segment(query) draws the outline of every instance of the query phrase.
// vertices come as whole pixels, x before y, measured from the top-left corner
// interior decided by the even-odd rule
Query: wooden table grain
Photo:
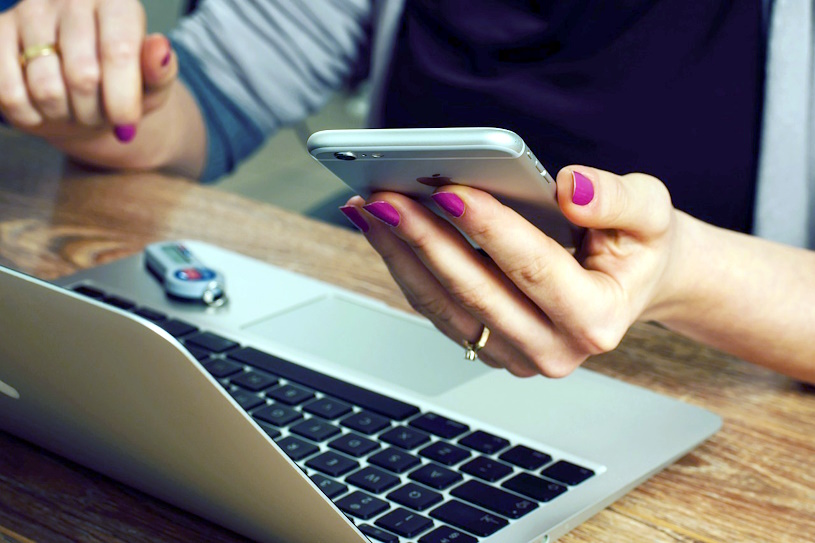
[[[567,542],[815,542],[815,393],[797,382],[699,345],[651,324],[635,325],[616,351],[587,361],[590,369],[712,410],[724,417],[723,429],[691,453],[561,539]],[[379,259],[358,234],[188,181],[156,174],[107,174],[80,170],[42,149],[19,144],[0,143],[0,264],[48,279],[136,253],[149,242],[165,239],[199,239],[381,299],[398,308],[409,310]],[[0,542],[29,543],[94,542],[240,542],[242,537],[0,431]]]

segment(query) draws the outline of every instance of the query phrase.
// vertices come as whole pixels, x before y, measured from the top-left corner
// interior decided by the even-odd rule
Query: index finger
[[[134,127],[142,115],[142,104],[143,86],[141,70],[141,49],[145,34],[145,13],[140,3],[135,0],[101,0],[97,12],[99,32],[99,50],[102,72],[102,90],[105,112],[110,122],[118,127]]]

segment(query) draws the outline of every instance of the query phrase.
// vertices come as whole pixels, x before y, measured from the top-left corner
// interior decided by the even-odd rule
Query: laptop
[[[171,299],[138,255],[47,283],[5,268],[0,269],[0,428],[260,542],[331,543],[390,542],[452,543],[543,542],[555,540],[697,446],[720,428],[721,418],[708,411],[581,368],[565,379],[521,379],[463,358],[464,349],[437,332],[428,321],[343,289],[202,242],[186,241],[182,244],[225,277],[229,302],[218,308]]]

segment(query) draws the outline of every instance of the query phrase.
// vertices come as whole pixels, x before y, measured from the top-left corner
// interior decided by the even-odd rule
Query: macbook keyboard
[[[73,290],[150,320],[178,339],[249,415],[346,515],[373,542],[470,543],[489,537],[516,520],[553,501],[596,474],[590,469],[438,414],[299,365],[216,334],[84,284]]]

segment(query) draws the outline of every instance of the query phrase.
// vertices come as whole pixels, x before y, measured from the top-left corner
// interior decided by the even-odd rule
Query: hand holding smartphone
[[[564,218],[557,205],[555,181],[520,137],[512,131],[496,128],[467,127],[463,128],[327,130],[313,133],[307,144],[310,154],[354,191],[365,198],[376,192],[389,191],[407,195],[427,204],[431,201],[429,197],[440,186],[458,184],[484,190],[514,209],[549,236],[565,246],[573,245],[575,227]],[[435,211],[435,205],[428,205]]]

